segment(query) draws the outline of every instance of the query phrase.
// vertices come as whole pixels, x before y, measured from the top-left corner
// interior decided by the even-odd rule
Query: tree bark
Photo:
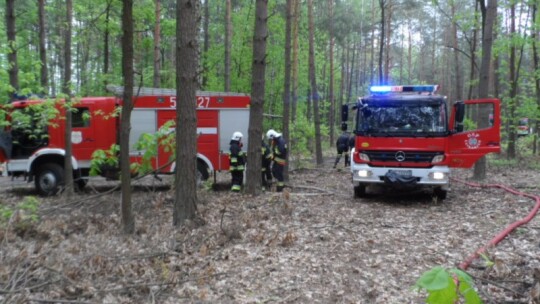
[[[122,29],[123,33],[122,40],[122,68],[124,87],[120,131],[120,158],[121,180],[121,191],[122,195],[121,202],[121,208],[123,232],[126,234],[133,234],[135,231],[135,225],[131,199],[132,195],[131,182],[131,175],[129,153],[129,138],[131,126],[131,115],[133,107],[134,70],[133,63],[134,58],[133,37],[134,33],[133,24],[133,0],[123,0],[122,19]]]
[[[112,0],[108,0],[107,3],[105,14],[105,31],[103,37],[103,41],[104,45],[103,50],[103,69],[104,83],[104,87],[105,89],[108,84],[109,62],[109,46],[110,28],[109,30],[110,16],[111,4]]]
[[[315,69],[314,33],[313,0],[308,0],[308,8],[309,52],[309,73],[311,93],[313,104],[313,111],[315,130],[315,142],[316,160],[316,164],[319,166],[323,164],[322,148],[321,141],[320,119],[319,106],[319,96],[317,88]]]
[[[13,101],[19,89],[18,75],[18,71],[16,37],[16,27],[15,4],[15,0],[6,0],[6,14],[5,12],[6,24],[7,35],[8,53],[7,55],[8,59],[8,66],[9,82],[12,90],[9,96],[9,100]]]
[[[455,92],[452,100],[462,100],[462,93],[463,89],[462,84],[461,69],[459,57],[459,50],[457,34],[457,25],[455,19],[455,12],[456,10],[454,2],[451,2],[451,16],[452,18],[451,33],[454,58],[454,62],[455,82],[456,80],[455,87]],[[473,69],[473,67],[470,68]]]
[[[336,121],[335,106],[334,89],[334,48],[335,44],[334,37],[334,5],[333,0],[328,0],[329,22],[329,85],[328,94],[330,106],[329,113],[329,117],[330,137],[329,135],[330,146],[333,147],[335,143],[334,142],[335,129]]]
[[[538,52],[538,48],[537,31],[532,31],[531,36],[531,41],[533,53],[533,66],[535,71],[538,71],[540,68],[540,61]],[[540,120],[536,117],[534,118],[535,126],[534,130],[533,149],[533,155],[536,155],[538,151],[538,135],[540,128]],[[540,77],[535,77],[535,93],[536,99],[537,111],[540,110]],[[535,2],[532,5],[532,19],[535,24],[539,24],[539,20],[537,20],[537,14],[538,6]]]
[[[299,39],[298,35],[299,29],[300,11],[300,0],[293,0],[293,4],[292,35],[292,89],[291,94],[292,98],[291,113],[291,120],[294,124],[296,120],[297,114],[298,89],[299,57]]]
[[[153,85],[156,89],[161,87],[161,0],[155,0],[155,14],[154,37],[154,53],[153,64],[154,68],[153,81]]]
[[[224,88],[225,92],[229,92],[231,88],[231,41],[233,32],[232,31],[232,26],[231,13],[232,7],[231,0],[226,0],[225,21],[225,52],[224,57],[225,61],[224,63],[225,67],[224,80]]]
[[[252,97],[250,111],[249,138],[247,175],[246,192],[252,195],[256,195],[260,194],[262,182],[261,179],[261,143],[259,140],[262,136],[262,127],[264,103],[265,87],[266,53],[266,48],[268,33],[267,18],[268,20],[268,0],[256,0],[255,23],[253,41],[253,51],[252,74],[251,93]]]
[[[72,143],[71,139],[72,127],[72,115],[71,108],[72,110],[71,95],[71,74],[72,76],[71,64],[72,22],[73,9],[72,4],[72,0],[66,0],[66,14],[64,43],[64,70],[63,92],[65,95],[65,132],[64,136],[65,142],[65,148],[64,169],[65,195],[69,198],[74,194],[73,169],[71,161],[72,155]]]
[[[517,137],[515,127],[516,129],[516,115],[517,101],[516,97],[517,93],[516,58],[516,48],[515,43],[511,42],[510,50],[509,63],[509,80],[510,88],[509,97],[510,103],[508,107],[508,136],[507,159],[514,159],[516,156],[516,141]],[[510,33],[511,40],[516,34],[515,13],[516,7],[515,3],[510,3]]]
[[[198,43],[197,39],[198,25],[198,0],[177,0],[177,22],[176,33],[177,37],[176,48],[176,68],[177,72],[176,81],[177,96],[176,121],[176,179],[175,200],[173,214],[173,225],[178,226],[184,224],[186,220],[192,220],[196,217],[197,205],[197,161],[196,157],[197,151],[196,130],[197,126],[196,105],[196,93],[198,86]]]
[[[47,63],[46,40],[46,35],[45,12],[45,0],[38,0],[38,8],[39,30],[39,53],[41,65],[40,74],[40,83],[42,91],[46,96],[48,93],[48,67]]]
[[[285,139],[289,142],[289,150],[290,148],[290,142],[289,140],[290,136],[289,126],[290,118],[290,110],[291,88],[291,46],[292,26],[293,0],[286,0],[286,17],[285,40],[285,44],[284,61],[285,65],[284,72],[283,108],[283,135]],[[284,171],[284,180],[288,182],[288,166],[289,152],[286,158],[286,165]]]
[[[210,47],[210,35],[209,31],[210,19],[210,11],[209,0],[208,0],[204,2],[204,8],[203,31],[203,53],[207,55]],[[203,66],[202,84],[202,88],[205,89],[207,85],[208,79],[207,72],[208,66],[207,59],[204,59]]]
[[[378,82],[380,85],[386,83],[384,82],[383,65],[384,54],[385,34],[386,30],[385,29],[385,23],[386,25],[385,16],[385,4],[386,0],[379,0],[379,4],[381,12],[381,17],[380,26],[381,26],[379,46],[378,67],[379,80]]]
[[[481,67],[479,75],[478,98],[487,98],[489,93],[489,80],[491,59],[491,55],[493,40],[493,30],[497,16],[497,0],[488,0],[488,4],[485,15],[483,14],[482,22],[483,26],[482,35],[482,58]],[[477,180],[483,180],[486,176],[486,172],[487,162],[485,157],[481,157],[475,164],[473,178]],[[483,1],[479,0],[481,7]],[[485,127],[480,125],[477,127]]]

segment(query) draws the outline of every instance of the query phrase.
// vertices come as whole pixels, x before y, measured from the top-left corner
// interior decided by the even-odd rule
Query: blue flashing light
[[[439,85],[407,85],[403,86],[370,86],[370,93],[404,93],[408,92],[427,93],[433,93],[437,91]]]

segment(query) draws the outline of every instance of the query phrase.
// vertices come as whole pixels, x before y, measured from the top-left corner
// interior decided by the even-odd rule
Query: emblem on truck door
[[[406,158],[406,156],[404,152],[402,151],[398,151],[395,155],[395,159],[399,162],[403,162]]]
[[[467,139],[465,141],[465,145],[468,147],[466,148],[475,149],[479,147],[481,143],[480,136],[478,133],[472,133],[467,135]]]

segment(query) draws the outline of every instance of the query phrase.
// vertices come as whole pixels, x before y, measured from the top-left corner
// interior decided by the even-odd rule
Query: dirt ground
[[[267,192],[259,197],[229,193],[226,174],[218,174],[220,190],[203,187],[198,191],[200,220],[180,229],[172,227],[173,193],[167,185],[171,180],[141,182],[134,188],[133,207],[136,218],[136,236],[126,236],[121,233],[120,193],[98,194],[111,190],[115,183],[105,183],[99,180],[91,181],[85,191],[68,200],[61,197],[40,199],[39,220],[28,223],[28,211],[16,213],[0,230],[0,302],[7,303],[424,303],[427,294],[412,287],[422,274],[436,266],[455,268],[511,224],[527,216],[536,204],[534,200],[495,188],[474,188],[455,180],[447,198],[443,203],[435,201],[428,191],[405,192],[373,188],[366,199],[354,199],[349,170],[339,167],[333,170],[329,162],[323,168],[295,170],[290,173],[289,187],[285,193]],[[467,268],[484,303],[539,303],[540,291],[540,221],[537,215],[527,224],[516,229]],[[539,195],[540,174],[525,167],[491,167],[485,183],[503,184],[526,193]],[[34,191],[25,183],[1,177],[1,205],[13,207]],[[466,180],[472,175],[470,170],[453,171],[453,177]]]

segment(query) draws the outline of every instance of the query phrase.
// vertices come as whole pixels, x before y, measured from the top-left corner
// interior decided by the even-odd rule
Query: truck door
[[[488,153],[495,152],[500,152],[500,101],[497,99],[481,99],[477,100],[469,100],[457,103],[453,106],[451,114],[450,125],[451,134],[449,137],[448,147],[449,167],[470,168],[479,159]]]
[[[72,130],[71,134],[73,154],[78,160],[89,160],[96,147],[96,142],[95,129],[96,121],[92,119],[91,109],[95,104],[86,104],[83,106],[75,106],[76,110],[72,112]]]

